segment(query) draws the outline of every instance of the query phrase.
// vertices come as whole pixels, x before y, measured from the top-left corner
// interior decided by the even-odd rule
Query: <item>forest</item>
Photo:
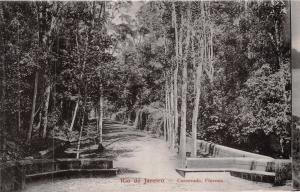
[[[65,2],[53,1],[0,2],[0,91],[0,139],[1,161],[20,159],[33,155],[38,151],[45,149],[55,139],[66,142],[76,142],[77,158],[79,157],[80,141],[87,138],[95,139],[101,147],[103,119],[114,119],[135,127],[140,130],[151,132],[167,141],[170,147],[185,155],[187,138],[193,139],[192,155],[196,155],[196,140],[200,139],[235,148],[279,158],[289,158],[291,141],[291,119],[290,24],[289,1],[272,0],[267,1],[190,1],[184,2],[160,1],[138,2],[113,1]],[[137,9],[134,15],[130,13],[133,8]]]

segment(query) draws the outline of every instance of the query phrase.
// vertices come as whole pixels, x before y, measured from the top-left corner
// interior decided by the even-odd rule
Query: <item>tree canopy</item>
[[[102,138],[101,128],[103,118],[115,117],[149,131],[164,135],[171,147],[184,151],[185,136],[200,139],[276,157],[290,157],[291,119],[291,98],[289,16],[288,2],[279,0],[271,1],[207,1],[177,2],[162,1],[140,2],[112,2],[108,1],[92,2],[0,2],[1,100],[1,147],[5,152],[5,158],[21,158],[30,154],[25,150],[45,139],[79,137],[90,135],[97,135]],[[94,110],[97,117],[97,128],[87,129],[88,115]],[[135,15],[124,13],[133,7],[138,7]]]

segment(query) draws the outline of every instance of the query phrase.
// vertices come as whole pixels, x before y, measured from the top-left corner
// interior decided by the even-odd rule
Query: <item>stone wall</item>
[[[275,173],[274,182],[276,184],[282,184],[287,180],[292,180],[292,163],[290,159],[275,159],[271,157],[263,155],[248,152],[224,146],[208,142],[201,140],[197,140],[197,150],[199,157],[204,156],[210,158],[187,158],[187,168],[199,168],[222,169],[230,169],[234,168],[248,170],[271,172]],[[192,146],[192,139],[187,137],[187,152],[191,152]]]
[[[275,168],[273,164],[273,161],[271,161],[267,159],[263,159],[245,158],[238,158],[234,157],[232,158],[187,158],[187,168],[210,168],[229,169],[227,170],[234,168],[238,169],[251,170],[262,171],[275,172]]]
[[[247,157],[251,158],[268,159],[273,159],[273,158],[268,156],[252,153],[236,149],[220,145],[202,140],[197,140],[197,149],[199,153],[199,154],[203,154],[207,155],[211,157]],[[192,140],[191,138],[187,138],[187,152],[191,152],[192,146]]]
[[[115,175],[117,171],[113,169],[113,161],[106,159],[65,159],[45,160],[41,160],[37,159],[33,160],[25,160],[12,162],[0,163],[0,192],[5,192],[21,190],[25,187],[25,183],[35,179],[39,179],[45,176],[49,176],[54,177],[59,174],[60,175],[71,175],[76,172],[77,174],[81,172],[98,173],[103,173],[109,175]]]

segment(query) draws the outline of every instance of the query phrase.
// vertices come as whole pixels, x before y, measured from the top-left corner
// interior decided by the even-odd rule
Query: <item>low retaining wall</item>
[[[243,158],[187,158],[186,163],[186,168],[197,168],[218,169],[229,169],[233,168],[237,169],[250,170],[256,171],[271,172],[277,173],[282,172],[283,169],[290,169],[288,165],[292,165],[290,160],[282,160],[278,159],[271,160],[265,159]]]
[[[102,173],[106,176],[116,175],[116,171],[113,167],[113,161],[106,159],[66,159],[44,160],[37,160],[24,160],[12,162],[0,163],[0,192],[4,192],[15,191],[20,190],[25,188],[25,183],[37,179],[38,179],[44,176],[50,176],[54,177],[57,175],[71,175],[74,173],[98,173]]]
[[[274,161],[270,161],[266,159],[243,158],[187,158],[187,163],[186,167],[189,168],[209,168],[218,169],[216,168],[223,169],[229,169],[233,168],[240,169],[249,170],[262,171],[271,172],[275,172],[275,163]]]
[[[292,180],[292,175],[291,160],[287,159],[275,159],[271,157],[263,155],[248,152],[224,146],[208,142],[201,140],[197,140],[197,153],[200,155],[209,157],[211,158],[187,158],[186,168],[194,168],[199,169],[203,168],[212,169],[218,169],[222,170],[226,169],[231,170],[235,169],[242,170],[260,171],[267,172],[273,172],[275,176],[274,179],[274,183],[281,184],[287,180]],[[252,176],[249,172],[244,174],[241,172],[235,172],[231,174],[234,176],[239,176],[246,179],[252,178]],[[192,139],[187,137],[187,152],[191,152],[192,146]]]
[[[197,149],[200,154],[205,154],[210,156],[211,157],[247,157],[251,158],[268,159],[274,159],[268,156],[252,153],[236,149],[220,145],[209,142],[202,140],[197,140]],[[187,138],[187,152],[191,152],[192,148],[192,140],[191,138]]]
[[[186,163],[186,170],[194,170],[194,172],[200,171],[203,172],[212,170],[217,171],[217,170],[230,172],[231,175],[254,181],[272,182],[272,183],[280,185],[285,183],[285,181],[292,179],[291,160],[273,159],[274,160],[266,159],[242,158],[187,158]]]

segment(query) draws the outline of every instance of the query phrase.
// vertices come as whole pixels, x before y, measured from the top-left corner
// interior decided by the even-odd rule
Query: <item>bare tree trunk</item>
[[[20,134],[21,130],[21,100],[20,102],[21,98],[20,100],[21,97],[19,92],[18,94],[18,131]]]
[[[97,107],[95,109],[96,121],[96,125],[98,136],[100,136],[100,131],[99,122],[99,118],[100,114],[99,116],[99,111]]]
[[[43,115],[44,115],[43,119],[43,123],[42,138],[46,138],[48,122],[48,113],[50,97],[51,88],[50,75],[48,74],[46,78],[48,78],[48,85],[46,89],[46,98]],[[48,47],[47,52],[47,54],[49,54],[54,43],[54,41],[52,42],[51,43],[49,39],[54,29],[57,25],[58,21],[58,17],[54,16],[52,16],[49,30],[44,33],[46,34],[42,37],[42,42],[46,48],[47,47]],[[58,3],[53,5],[56,6],[57,16],[61,9],[61,8]],[[46,10],[45,8],[44,10]]]
[[[209,76],[210,84],[213,85],[214,77],[214,73],[213,58],[213,27],[211,25],[211,23],[209,29],[210,29],[209,42],[209,48],[208,46],[209,53],[208,55],[209,59],[208,57],[209,61],[209,74],[208,74]]]
[[[163,135],[165,142],[167,140],[167,136],[166,132],[167,128],[167,116],[166,107],[164,108],[163,123]]]
[[[191,6],[190,8],[191,5],[189,1],[188,8],[188,13],[187,24],[188,22],[187,31],[186,43],[185,52],[185,57],[183,61],[182,78],[182,92],[181,119],[181,143],[180,141],[181,147],[181,155],[183,162],[182,163],[183,167],[185,163],[186,151],[186,125],[187,105],[187,84],[188,80],[187,73],[187,58],[189,50],[190,38],[190,20],[191,10],[190,12]],[[183,16],[182,14],[182,18],[183,20]],[[182,44],[181,40],[180,43],[181,44]],[[184,20],[180,21],[183,22],[183,21]],[[182,26],[181,29],[182,31]],[[182,32],[181,35],[182,37]]]
[[[5,134],[6,130],[6,117],[5,106],[6,84],[6,80],[5,63],[5,59],[4,54],[2,55],[1,56],[2,69],[1,88],[1,115],[0,117],[2,121],[1,121],[0,125],[1,125],[0,129],[1,133],[0,149],[3,150],[7,149],[6,148],[6,138]]]
[[[194,102],[193,116],[192,119],[192,142],[193,140],[192,149],[192,156],[196,157],[197,155],[197,122],[199,114],[199,108],[201,89],[201,82],[203,62],[203,58],[202,58],[201,62],[198,64],[196,72],[196,78],[194,83],[196,88],[196,94]],[[201,57],[203,57],[203,51],[203,47],[201,47]],[[201,44],[202,46],[202,43]]]
[[[192,156],[196,157],[197,153],[197,124],[199,113],[199,108],[201,89],[201,80],[203,72],[204,65],[208,62],[209,66],[207,73],[211,84],[213,81],[213,75],[214,71],[213,66],[213,43],[212,39],[213,33],[211,24],[210,26],[210,34],[209,38],[210,46],[211,47],[207,46],[206,33],[206,27],[205,21],[206,23],[205,15],[204,2],[201,2],[201,21],[204,26],[204,28],[202,32],[203,39],[199,38],[200,45],[201,45],[200,49],[200,53],[201,61],[198,65],[197,67],[195,84],[196,90],[196,95],[194,103],[193,115],[192,120],[192,142],[193,140],[192,147]]]
[[[174,148],[178,147],[176,140],[177,135],[175,134],[177,134],[174,124],[174,119],[175,121],[174,116],[174,93],[173,78],[171,77],[170,87],[170,91],[168,97],[169,95],[169,107],[170,105],[169,111],[170,119],[169,117],[170,124],[169,122],[170,126],[170,128],[172,135],[171,133],[172,139],[171,137],[172,143],[172,149],[176,149]]]
[[[79,159],[80,153],[80,147],[82,135],[84,124],[84,111],[82,115],[82,119],[81,126],[79,136],[77,147],[77,149],[76,158]]]
[[[131,117],[131,112],[129,111],[127,115],[127,125],[130,125]]]
[[[196,58],[195,49],[194,42],[195,42],[194,38],[194,34],[192,34],[191,42],[192,48],[191,52],[192,54],[192,59],[193,59],[192,61],[193,65],[193,69],[196,69],[197,70]],[[196,81],[197,77],[197,72],[193,73],[193,79],[195,83],[194,84],[193,90],[193,94],[196,95],[197,85],[196,83],[197,79]]]
[[[32,106],[31,116],[29,124],[29,128],[27,134],[27,138],[26,143],[29,144],[30,144],[32,135],[32,131],[34,122],[35,112],[36,105],[37,91],[38,86],[39,74],[38,69],[36,69],[35,75],[34,92]],[[38,43],[39,47],[41,47],[43,42],[42,31],[41,27],[40,26],[40,21],[43,14],[41,14],[40,8],[38,4],[36,4],[37,6],[37,14],[38,32]]]
[[[73,128],[75,121],[78,109],[79,103],[79,98],[76,103],[76,104],[73,115],[72,121],[70,126],[69,131],[72,131],[73,129]]]
[[[167,141],[167,137],[168,123],[168,115],[167,100],[167,79],[166,79],[165,86],[165,102],[164,117],[164,140]],[[165,74],[165,79],[166,77],[167,78],[166,76]]]
[[[162,136],[164,136],[164,140],[167,141],[167,134],[166,132],[168,128],[167,129],[168,121],[167,123],[168,119],[167,103],[167,77],[166,73],[164,73],[165,83],[165,102],[164,117],[163,115],[164,120],[163,129],[164,129],[163,131],[164,135]],[[167,57],[167,47],[166,34],[166,30],[164,33],[164,49],[165,57]]]
[[[167,142],[169,147],[171,147],[171,131],[170,116],[170,108],[169,93],[168,84],[166,81],[166,103],[167,119]]]
[[[37,90],[38,86],[39,72],[37,71],[36,70],[35,75],[34,92],[32,105],[31,118],[29,124],[29,128],[27,134],[27,141],[25,141],[29,144],[31,142],[32,132],[34,120],[34,117],[36,104]]]
[[[142,112],[143,114],[142,110],[139,114],[138,120],[138,124],[137,129],[141,130],[141,125],[142,121],[141,123],[142,119]]]
[[[77,151],[76,158],[79,159],[80,155],[80,147],[82,135],[83,130],[84,126],[85,117],[86,107],[86,100],[87,84],[85,84],[85,94],[84,98],[83,109],[82,118],[80,131],[79,136],[77,147]]]
[[[171,149],[174,149],[175,143],[175,132],[172,120],[172,110],[173,108],[171,94],[172,96],[172,90],[170,87],[170,91],[168,93],[168,99],[169,107],[168,111],[169,117],[169,122],[170,138],[170,145]]]
[[[20,51],[18,54],[18,70],[17,68],[18,72],[18,104],[17,102],[18,106],[18,130],[17,130],[19,134],[21,130],[21,89],[20,82],[21,78],[19,77],[21,77],[20,72]],[[19,35],[20,37],[19,32],[19,24],[18,27],[18,46],[19,44]]]
[[[213,57],[213,53],[214,55],[213,50],[213,28],[211,25],[210,30],[211,28],[210,33],[211,31],[210,40],[210,47],[211,47],[210,51],[211,49],[210,54],[210,61],[211,77],[211,83],[213,83],[214,77],[214,72]]]
[[[141,111],[139,119],[139,125],[141,131],[143,128],[143,111]]]
[[[21,131],[21,101],[20,88],[18,88],[19,92],[18,90],[18,133],[22,132]],[[18,84],[20,84],[19,82]]]
[[[46,89],[46,98],[44,110],[43,126],[42,138],[46,138],[47,131],[48,119],[48,112],[50,97],[51,90],[51,86],[49,85]]]
[[[38,118],[40,119],[38,119],[37,130],[39,130],[39,134],[40,138],[42,135],[42,131],[41,127],[42,121],[42,112],[41,111],[37,114],[39,114]]]
[[[178,143],[178,109],[177,105],[178,101],[178,70],[179,64],[178,47],[178,31],[177,24],[176,11],[175,4],[174,1],[172,5],[173,7],[173,11],[172,15],[173,23],[175,30],[175,44],[176,62],[176,67],[174,71],[174,122],[175,138],[175,142]]]
[[[99,131],[100,129],[99,136],[99,143],[102,143],[103,141],[103,94],[101,89],[101,92],[99,100]]]
[[[138,128],[138,124],[140,111],[139,108],[136,112],[135,120],[134,122],[134,126],[137,130]]]

